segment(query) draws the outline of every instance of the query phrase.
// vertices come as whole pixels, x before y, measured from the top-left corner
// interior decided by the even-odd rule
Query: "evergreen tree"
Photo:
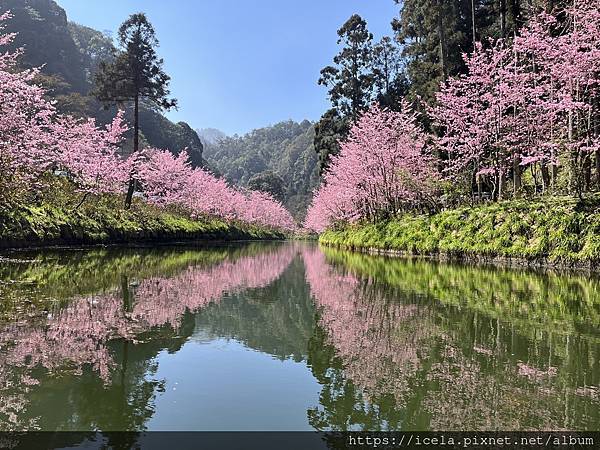
[[[319,171],[321,175],[327,169],[331,156],[339,153],[339,142],[345,139],[350,128],[351,121],[341,115],[337,109],[333,108],[325,112],[315,127],[314,147],[319,156]]]
[[[371,72],[372,44],[373,35],[368,31],[366,21],[355,13],[348,19],[338,31],[338,45],[343,45],[342,49],[333,59],[335,66],[328,66],[322,69],[319,84],[328,86],[330,100],[335,108],[339,108],[341,113],[350,116],[355,121],[361,112],[369,106],[373,81]]]
[[[405,75],[400,50],[393,40],[388,36],[384,36],[380,41],[373,46],[371,68],[377,102],[382,106],[390,108],[399,111],[401,100],[406,94],[408,89],[408,82]]]
[[[392,26],[395,31],[398,42],[403,45],[402,55],[406,60],[407,65],[406,70],[407,76],[410,83],[410,97],[422,96],[427,103],[432,101],[441,81],[450,76],[455,75],[464,71],[464,64],[462,58],[462,54],[469,51],[473,48],[472,28],[472,0],[406,0],[402,1],[394,0],[402,6],[399,18],[393,20]]]
[[[118,40],[121,50],[115,57],[113,61],[101,63],[96,78],[96,86],[95,95],[99,100],[109,104],[129,102],[133,102],[134,108],[133,153],[137,152],[139,148],[139,112],[141,100],[158,110],[169,110],[177,105],[176,100],[168,98],[169,94],[168,86],[170,78],[163,70],[163,60],[158,57],[156,50],[159,44],[154,28],[143,13],[132,14],[120,27],[118,34]],[[125,202],[126,209],[130,207],[136,183],[132,175]]]
[[[343,46],[341,50],[333,59],[334,65],[323,68],[318,83],[327,87],[332,109],[326,112],[315,127],[315,149],[319,156],[321,172],[327,167],[330,156],[339,152],[338,140],[345,138],[349,128],[346,122],[354,122],[369,105],[372,99],[372,93],[374,82],[372,70],[372,45],[373,35],[368,31],[366,21],[355,13],[347,20],[337,32],[339,37],[337,44]]]

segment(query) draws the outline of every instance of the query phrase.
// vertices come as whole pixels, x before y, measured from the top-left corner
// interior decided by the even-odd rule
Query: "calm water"
[[[208,248],[182,248],[19,252],[4,254],[0,266],[0,430],[374,430],[523,430],[600,430],[600,280],[587,275],[544,273],[382,258],[328,250],[309,243],[239,245]]]

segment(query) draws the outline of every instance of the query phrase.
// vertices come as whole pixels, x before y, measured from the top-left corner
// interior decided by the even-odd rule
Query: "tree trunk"
[[[587,191],[591,190],[592,170],[592,161],[591,154],[585,152],[582,156],[583,160],[582,165],[583,163],[583,185],[582,187],[583,191]]]
[[[443,80],[447,79],[446,49],[446,45],[445,34],[443,27],[443,0],[438,0],[437,4],[438,6],[438,31],[440,59],[440,63]]]
[[[515,198],[519,197],[522,185],[521,180],[521,173],[520,158],[516,155],[514,155],[513,160],[513,174],[514,196]]]
[[[500,18],[500,25],[501,37],[504,39],[506,36],[506,0],[499,0]]]
[[[134,125],[133,148],[133,154],[137,154],[139,147],[139,96],[137,93],[134,100]],[[135,190],[136,181],[134,178],[132,173],[130,177],[128,189],[125,201],[125,208],[128,209],[130,208]]]
[[[475,0],[471,0],[471,9],[472,29],[472,33],[473,49],[475,49],[476,44],[477,40],[476,35],[476,28],[475,7]]]
[[[543,187],[542,188],[544,193],[547,191],[550,184],[550,174],[548,168],[546,164],[542,163],[541,166],[541,171]]]
[[[570,189],[575,189],[575,174],[577,166],[577,162],[572,150],[569,151],[570,164],[570,168],[569,181]],[[572,117],[572,113],[570,110],[568,113],[568,121],[567,142],[570,144],[572,141],[572,137],[573,133],[572,130],[573,126],[572,125],[573,121]]]

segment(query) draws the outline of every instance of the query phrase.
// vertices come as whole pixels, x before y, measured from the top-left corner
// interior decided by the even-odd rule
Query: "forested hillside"
[[[13,17],[6,24],[6,31],[18,33],[10,49],[24,48],[19,65],[24,68],[42,67],[42,74],[38,80],[56,101],[59,111],[71,114],[78,117],[92,117],[102,124],[110,122],[115,114],[114,108],[106,110],[91,94],[94,77],[100,61],[111,59],[114,49],[112,37],[95,30],[69,21],[66,13],[54,0],[0,0],[0,14],[10,10]],[[196,166],[203,165],[202,154],[203,146],[196,132],[185,122],[173,123],[152,108],[142,103],[140,109],[140,124],[142,144],[169,150],[176,153],[187,147],[191,162]],[[131,123],[132,110],[127,108],[125,118]]]
[[[230,182],[255,189],[266,191],[283,200],[286,207],[299,219],[304,216],[312,191],[318,185],[318,159],[314,147],[314,125],[307,120],[300,123],[289,120],[272,126],[254,130],[243,136],[225,137],[212,144],[206,140],[204,155],[209,164],[226,177]]]

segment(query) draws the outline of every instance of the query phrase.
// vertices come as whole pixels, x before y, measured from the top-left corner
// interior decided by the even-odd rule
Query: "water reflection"
[[[150,341],[157,343],[157,328],[166,327],[166,334],[175,335],[181,331],[183,321],[187,314],[195,312],[213,302],[219,301],[224,293],[270,285],[290,263],[295,253],[293,246],[280,246],[270,249],[261,248],[257,254],[246,254],[251,248],[241,252],[219,251],[216,258],[213,251],[189,252],[189,259],[174,251],[174,259],[170,255],[149,253],[143,256],[144,271],[137,274],[136,278],[130,278],[125,271],[115,276],[111,267],[94,266],[103,273],[99,278],[106,283],[102,292],[73,296],[66,305],[61,305],[61,296],[43,307],[48,293],[64,293],[51,279],[40,276],[38,283],[22,283],[33,278],[31,274],[48,273],[49,267],[43,264],[39,267],[34,261],[25,264],[24,270],[12,272],[11,284],[18,286],[38,286],[35,290],[25,289],[43,302],[36,311],[29,308],[25,311],[16,306],[14,319],[0,329],[0,349],[3,359],[0,369],[0,421],[3,430],[36,428],[39,417],[26,412],[34,393],[33,387],[40,383],[35,373],[43,372],[45,376],[60,372],[61,377],[83,375],[84,369],[88,369],[87,376],[98,377],[106,386],[116,381],[122,388],[121,392],[110,391],[123,398],[115,404],[124,405],[137,416],[131,421],[122,416],[122,429],[139,429],[152,412],[147,406],[154,394],[154,387],[160,387],[160,382],[142,383],[141,392],[126,388],[127,382],[125,374],[136,374],[136,368],[127,367],[133,347],[129,346],[144,340],[144,334],[153,331]],[[77,258],[72,272],[77,274],[90,269]],[[135,378],[155,369],[150,364],[142,364]],[[114,264],[131,268],[131,262],[121,256]],[[30,299],[21,297],[23,304],[35,305]],[[109,343],[121,348],[109,350]],[[90,420],[91,429],[95,429],[95,420]],[[133,261],[140,256],[133,252]],[[84,286],[90,280],[83,279]],[[98,272],[92,271],[94,278]],[[172,275],[165,276],[164,271]],[[129,398],[124,398],[127,391]]]
[[[180,415],[196,430],[212,424],[210,407],[217,405],[232,420],[221,429],[240,429],[246,409],[273,429],[364,430],[430,429],[445,430],[600,429],[600,283],[595,277],[473,267],[377,257],[320,249],[315,245],[291,243],[217,247],[208,249],[60,251],[13,255],[0,264],[0,430],[126,430],[165,429],[165,417]],[[172,393],[174,377],[187,380],[177,397]],[[284,417],[276,405],[296,399],[287,409],[297,411]],[[232,358],[246,358],[231,376]],[[286,390],[263,398],[248,391],[271,392]],[[294,386],[282,382],[287,373],[296,377]],[[237,375],[241,387],[234,393],[229,387]]]
[[[443,430],[600,429],[599,386],[600,377],[600,346],[598,336],[599,280],[582,276],[552,275],[447,265],[420,261],[395,260],[328,250],[309,249],[304,252],[307,279],[321,311],[320,324],[326,331],[326,342],[336,349],[341,368],[336,375],[328,374],[330,389],[312,416],[316,428],[325,428],[334,421],[338,429],[432,429]]]

